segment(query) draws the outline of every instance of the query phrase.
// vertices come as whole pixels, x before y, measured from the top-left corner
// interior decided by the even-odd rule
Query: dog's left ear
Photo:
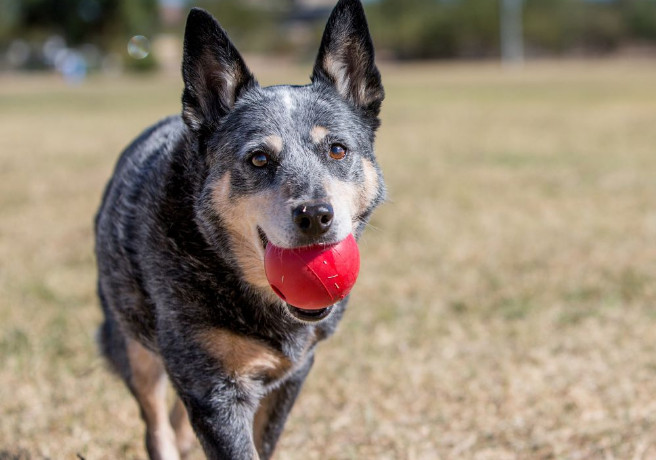
[[[362,4],[359,0],[340,0],[332,12],[325,29],[312,76],[312,81],[316,83],[322,81],[333,85],[341,96],[365,112],[371,119],[374,124],[374,128],[378,126],[378,116],[384,95],[380,74],[374,62],[374,49]]]
[[[195,132],[211,127],[234,106],[236,100],[244,90],[257,85],[256,81],[222,27],[209,13],[199,8],[193,8],[188,15],[185,31],[182,72],[185,85],[182,98],[183,108],[183,119],[190,129]]]

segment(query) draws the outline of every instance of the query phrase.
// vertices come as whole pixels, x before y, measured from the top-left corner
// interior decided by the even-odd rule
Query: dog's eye
[[[259,151],[254,153],[251,157],[251,163],[256,167],[261,168],[265,166],[269,163],[269,155],[268,155],[264,152]]]
[[[330,150],[330,156],[332,159],[339,160],[343,159],[346,155],[346,148],[341,145],[337,144],[332,144]]]

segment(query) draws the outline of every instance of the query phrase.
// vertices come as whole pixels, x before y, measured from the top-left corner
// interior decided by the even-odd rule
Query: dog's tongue
[[[274,292],[283,300],[289,304],[301,309],[312,310],[322,309],[334,304],[343,299],[348,294],[355,283],[358,275],[360,263],[358,246],[352,234],[339,243],[329,246],[315,246],[302,248],[288,249],[280,248],[269,243],[266,248],[264,260],[266,276]]]

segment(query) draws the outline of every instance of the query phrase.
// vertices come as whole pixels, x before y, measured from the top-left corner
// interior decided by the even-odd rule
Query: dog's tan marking
[[[282,151],[283,147],[283,140],[281,136],[275,135],[270,135],[265,138],[265,141],[270,148],[275,152],[273,153],[279,153]]]
[[[175,433],[177,447],[181,455],[184,456],[188,454],[193,448],[196,443],[196,438],[190,423],[186,409],[179,397],[177,397],[170,413],[170,422]]]
[[[315,125],[310,131],[310,136],[313,143],[317,144],[319,143],[328,135],[329,131],[326,127],[318,125]]]
[[[141,411],[141,415],[146,425],[146,445],[151,459],[172,460],[179,460],[180,456],[176,444],[176,437],[169,421],[166,397],[167,380],[163,364],[161,359],[134,340],[130,339],[127,342],[127,354],[131,371],[129,385],[139,404]]]
[[[379,179],[377,170],[371,161],[367,159],[363,159],[362,164],[364,175],[363,193],[361,195],[361,199],[358,205],[358,214],[360,214],[370,207],[379,192]]]
[[[254,417],[253,428],[253,437],[256,448],[259,454],[262,454],[263,450],[263,445],[262,445],[266,427],[270,418],[272,406],[276,396],[275,389],[274,391],[266,395],[260,402]]]
[[[346,66],[343,60],[337,60],[331,53],[327,53],[324,59],[324,68],[327,72],[327,73],[333,77],[337,91],[343,97],[347,99],[351,99],[349,90],[350,80]]]
[[[324,187],[334,207],[337,219],[340,213],[347,213],[355,230],[358,223],[355,219],[366,211],[371,205],[379,192],[379,181],[378,174],[375,167],[371,161],[363,158],[362,165],[364,178],[361,184],[332,179],[325,182]],[[341,214],[342,219],[348,218],[345,214]]]
[[[337,179],[331,179],[325,181],[323,185],[329,200],[332,204],[335,212],[334,222],[346,222],[351,221],[351,226],[354,227],[356,223],[352,221],[357,215],[357,210],[359,198],[359,192],[356,184],[351,182],[342,181]]]
[[[370,102],[367,99],[366,79],[360,78],[356,80],[357,87],[355,86],[350,76],[348,65],[340,55],[335,55],[332,53],[327,53],[322,64],[327,73],[333,77],[337,91],[344,98],[352,101],[357,105],[365,105]],[[352,42],[346,45],[351,48],[357,60],[361,61],[365,54],[361,47]]]
[[[212,193],[213,207],[221,217],[226,226],[230,236],[231,246],[237,262],[241,269],[245,280],[256,287],[265,288],[269,287],[264,270],[264,251],[257,230],[257,217],[269,211],[271,200],[270,192],[265,192],[235,199],[230,196],[231,184],[231,173],[227,173],[212,186]]]
[[[251,339],[224,329],[214,328],[197,334],[200,345],[221,363],[226,371],[236,377],[254,378],[259,377],[265,377],[273,379],[280,378],[291,369],[292,363],[283,355],[269,346],[254,339]]]

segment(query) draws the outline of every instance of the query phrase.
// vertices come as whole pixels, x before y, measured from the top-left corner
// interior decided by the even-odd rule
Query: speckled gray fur
[[[138,343],[163,362],[168,378],[187,409],[191,423],[208,459],[270,458],[288,414],[313,362],[315,344],[333,333],[349,299],[340,302],[320,321],[301,320],[290,313],[288,306],[246,279],[225,216],[213,197],[217,183],[229,176],[229,202],[273,191],[280,200],[270,203],[271,210],[283,210],[296,204],[330,199],[326,184],[349,184],[359,200],[368,179],[368,198],[355,215],[336,214],[334,226],[325,235],[310,238],[295,231],[288,212],[269,211],[260,228],[266,239],[286,247],[335,242],[352,231],[358,238],[374,208],[385,198],[384,184],[374,156],[373,144],[383,92],[362,7],[358,0],[340,0],[329,20],[309,86],[259,86],[219,24],[205,11],[193,9],[187,21],[183,67],[185,85],[182,116],[170,116],[147,130],[124,151],[108,184],[96,220],[96,250],[99,274],[98,291],[105,317],[98,337],[102,352],[135,394],[135,363],[129,359],[129,343]],[[205,331],[227,331],[290,361],[290,371],[274,377],[266,373],[238,375],[197,340]],[[261,439],[254,439],[253,419],[264,397],[268,402]],[[270,161],[266,168],[254,168],[249,158],[254,151],[267,151]],[[348,146],[348,156],[337,162],[327,155],[332,144]],[[150,458],[167,458],[168,454],[148,444]],[[318,126],[327,134],[317,143],[310,133]],[[272,135],[282,148],[276,152],[266,140]],[[373,165],[375,177],[367,179],[366,165]]]

